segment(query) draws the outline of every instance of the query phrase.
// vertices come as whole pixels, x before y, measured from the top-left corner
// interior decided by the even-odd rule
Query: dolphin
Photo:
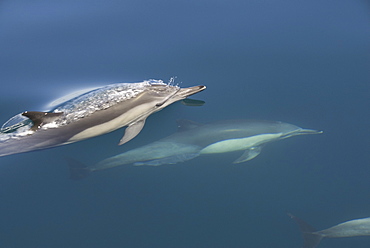
[[[49,111],[45,112],[29,111],[24,112],[13,117],[3,125],[0,131],[0,156],[32,151],[72,143],[107,133],[126,126],[125,133],[119,143],[121,145],[127,142],[139,134],[145,123],[146,118],[153,113],[158,111],[175,102],[184,99],[189,96],[204,90],[206,87],[202,85],[186,88],[164,83],[160,80],[148,80],[137,83],[120,83],[99,87],[74,97],[59,104]]]
[[[86,167],[79,163],[70,163],[71,178],[76,178],[83,177],[89,172],[106,169],[126,164],[159,166],[165,164],[174,164],[192,159],[200,155],[231,152],[236,151],[245,151],[234,163],[240,163],[248,161],[259,155],[264,145],[273,141],[279,140],[298,135],[307,134],[317,134],[323,132],[309,129],[304,129],[294,125],[277,121],[251,120],[233,120],[219,121],[208,124],[202,124],[187,120],[178,120],[178,132],[162,139],[146,145],[117,155],[103,160],[94,165]]]
[[[302,233],[304,239],[304,243],[302,248],[315,248],[320,242],[323,238],[338,238],[345,237],[366,236],[370,236],[370,217],[352,220],[344,222],[324,230],[317,231],[312,227],[304,221],[297,217],[289,213],[287,214],[296,221]]]

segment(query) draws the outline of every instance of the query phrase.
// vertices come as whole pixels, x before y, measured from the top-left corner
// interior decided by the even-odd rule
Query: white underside
[[[318,232],[317,233],[326,237],[332,238],[343,237],[365,236],[369,236],[370,234],[370,218],[368,217],[369,218],[357,219],[348,221]]]
[[[147,104],[142,104],[133,108],[126,112],[116,118],[102,124],[88,128],[81,132],[75,135],[68,140],[68,143],[74,142],[85,139],[111,132],[115,130],[133,123],[134,122],[140,119],[145,118],[152,112],[148,112],[153,109],[153,103],[145,103]]]
[[[230,139],[217,142],[210,145],[209,145],[200,151],[200,154],[206,154],[219,153],[230,152],[234,151],[245,150],[255,146],[258,146],[264,143],[272,141],[277,139],[283,134],[281,133],[276,133],[274,134],[262,134],[249,137],[245,138],[234,139]]]

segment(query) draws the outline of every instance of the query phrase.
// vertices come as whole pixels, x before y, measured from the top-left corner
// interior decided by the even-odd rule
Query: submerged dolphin
[[[241,163],[255,158],[261,151],[263,145],[270,142],[302,134],[316,134],[322,132],[314,130],[301,128],[291,124],[275,121],[247,120],[233,120],[223,121],[207,124],[201,124],[186,120],[180,120],[178,123],[178,132],[160,140],[106,159],[84,169],[82,165],[71,166],[71,178],[79,178],[75,175],[84,175],[83,171],[86,172],[100,170],[127,164],[142,165],[151,165],[155,166],[165,164],[173,164],[191,159],[203,154],[222,153],[236,151],[244,151],[243,155],[233,162],[236,163]]]
[[[339,238],[344,237],[365,236],[370,236],[370,217],[360,219],[356,219],[341,223],[330,228],[319,231],[317,231],[312,227],[304,221],[295,216],[288,214],[289,216],[297,222],[302,233],[304,239],[304,243],[302,248],[315,248],[320,242],[322,238]]]
[[[205,89],[205,86],[197,86],[185,88],[163,83],[161,80],[150,80],[138,83],[122,83],[114,84],[94,89],[71,99],[60,104],[48,112],[25,112],[12,118],[1,127],[0,134],[0,156],[1,156],[47,148],[71,143],[107,133],[122,127],[127,126],[125,133],[119,144],[124,144],[136,136],[142,129],[148,116],[179,100],[185,99],[187,97]]]

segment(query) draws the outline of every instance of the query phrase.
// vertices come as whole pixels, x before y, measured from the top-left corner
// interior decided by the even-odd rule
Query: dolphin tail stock
[[[86,177],[90,174],[91,170],[84,164],[74,159],[68,157],[64,159],[66,159],[68,164],[70,175],[70,179],[75,180],[80,180]]]
[[[316,232],[315,228],[314,228],[307,223],[301,219],[289,213],[288,212],[288,216],[292,218],[298,225],[302,233],[302,234],[304,241],[302,248],[315,248],[320,242],[323,237],[323,236],[317,233]]]

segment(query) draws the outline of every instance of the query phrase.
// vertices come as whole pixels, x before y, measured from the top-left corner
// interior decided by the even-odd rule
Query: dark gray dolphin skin
[[[78,178],[72,174],[82,174],[78,170],[82,168],[84,172],[100,170],[106,169],[126,164],[143,165],[150,165],[155,166],[165,164],[173,164],[191,159],[203,154],[223,153],[237,151],[244,151],[241,157],[234,161],[234,163],[239,163],[251,160],[257,156],[261,151],[263,145],[270,142],[298,135],[307,134],[317,134],[323,132],[309,129],[304,129],[294,125],[277,121],[249,120],[234,120],[220,121],[204,125],[187,120],[178,120],[178,132],[165,138],[149,144],[123,153],[106,159],[86,168],[81,165],[75,166],[70,166],[71,170],[71,178]]]
[[[313,248],[317,247],[320,242],[323,238],[338,238],[345,237],[366,236],[370,236],[370,217],[360,219],[356,219],[344,222],[324,230],[317,231],[303,220],[289,213],[288,214],[293,220],[295,220],[301,230],[304,241],[302,248]]]
[[[153,113],[158,111],[175,102],[186,98],[205,89],[205,86],[197,86],[186,88],[163,83],[161,80],[149,80],[138,83],[119,83],[97,88],[73,98],[60,104],[53,109],[47,112],[43,112],[27,111],[12,118],[2,126],[0,134],[0,156],[2,156],[48,148],[71,143],[107,133],[113,131],[122,127],[127,126],[125,133],[119,144],[124,144],[136,136],[142,129],[145,123],[146,118]]]

